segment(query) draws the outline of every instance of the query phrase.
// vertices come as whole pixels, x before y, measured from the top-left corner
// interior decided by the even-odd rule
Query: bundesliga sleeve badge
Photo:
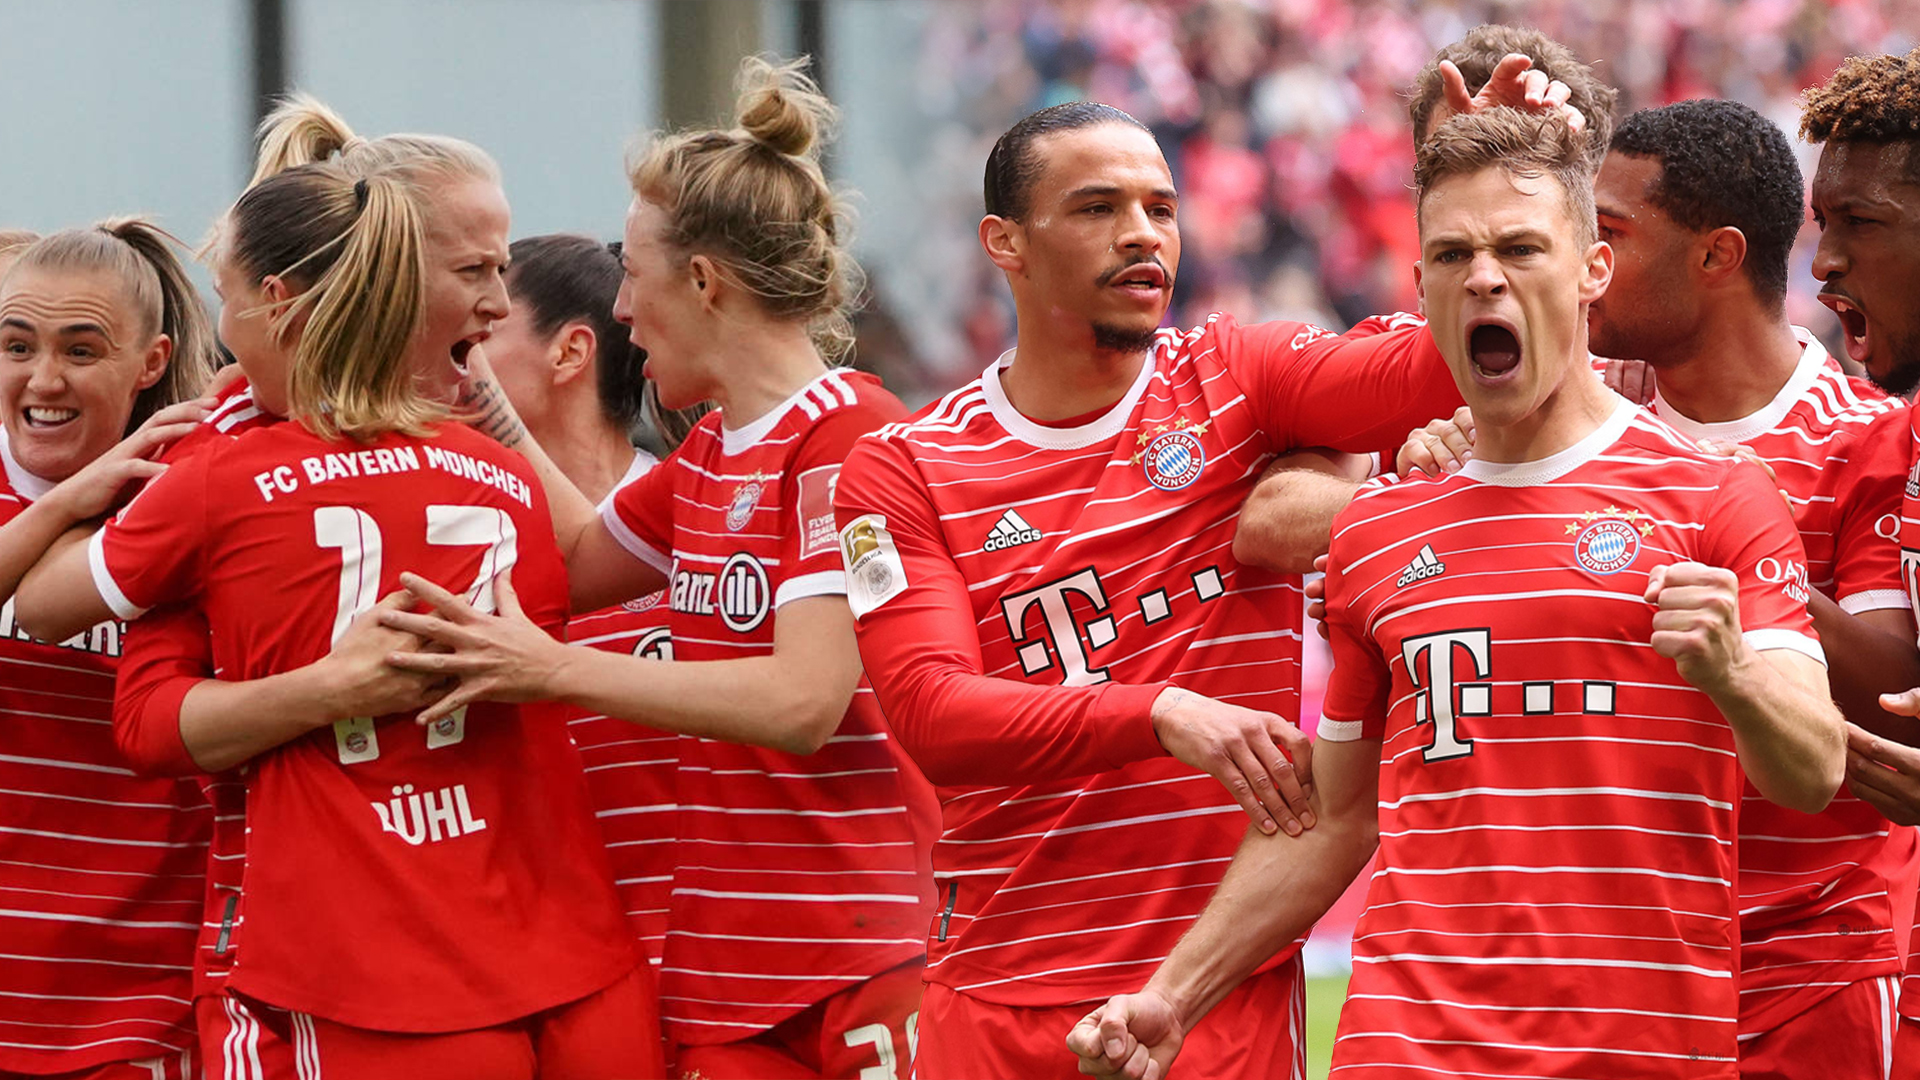
[[[840,531],[840,547],[846,569],[849,604],[857,620],[881,606],[908,588],[904,566],[882,515],[868,514],[856,518]]]
[[[1574,537],[1575,560],[1582,568],[1597,575],[1610,575],[1625,569],[1633,563],[1637,556],[1641,538],[1650,534],[1655,529],[1651,519],[1637,510],[1608,506],[1603,510],[1585,512],[1566,526],[1566,532]]]

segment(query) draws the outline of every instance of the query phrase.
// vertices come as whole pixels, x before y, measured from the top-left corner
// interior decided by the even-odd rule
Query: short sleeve
[[[1409,432],[1436,418],[1450,416],[1464,403],[1427,326],[1416,321],[1388,329],[1394,323],[1365,324],[1342,336],[1302,323],[1276,322],[1239,327],[1222,318],[1215,327],[1226,364],[1247,398],[1250,410],[1276,452],[1313,445],[1354,453],[1389,453],[1399,448]]]
[[[677,450],[663,462],[620,487],[601,507],[601,519],[617,543],[636,558],[664,575],[671,575],[672,557],[674,478],[682,470],[682,450]]]
[[[1901,506],[1909,468],[1910,412],[1904,408],[1882,414],[1847,451],[1847,461],[1825,469],[1815,498],[1831,498],[1833,566],[1832,599],[1849,614],[1882,609],[1907,609],[1910,604],[1901,575],[1899,535]]]
[[[1746,640],[1755,650],[1790,649],[1826,663],[1807,608],[1810,588],[1805,550],[1790,514],[1773,483],[1760,466],[1739,460],[1728,469],[1704,521],[1700,561],[1733,571],[1738,578],[1739,618]]]
[[[1366,633],[1349,602],[1353,594],[1342,569],[1341,546],[1337,543],[1329,558],[1326,581],[1327,619],[1333,665],[1324,699],[1317,737],[1332,742],[1383,738],[1391,697],[1391,673],[1377,644]],[[1337,520],[1333,533],[1338,536],[1341,530]]]
[[[202,584],[205,549],[208,539],[208,479],[215,453],[196,453],[173,465],[153,480],[113,519],[91,537],[88,543],[88,561],[96,588],[119,619],[133,620],[158,604],[187,599],[197,594]]]
[[[843,465],[860,437],[899,417],[898,408],[886,409],[864,399],[853,405],[830,412],[811,428],[789,464],[784,477],[781,580],[775,587],[774,605],[776,609],[792,601],[817,596],[845,596],[847,587],[834,512],[834,498]]]

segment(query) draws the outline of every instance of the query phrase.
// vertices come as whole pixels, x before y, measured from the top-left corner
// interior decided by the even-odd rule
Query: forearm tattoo
[[[506,447],[515,448],[528,437],[527,429],[513,411],[504,393],[492,379],[480,378],[464,383],[459,402],[470,418],[466,422]]]

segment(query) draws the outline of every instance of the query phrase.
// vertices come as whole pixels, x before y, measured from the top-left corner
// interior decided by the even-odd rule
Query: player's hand
[[[1654,371],[1645,361],[1629,359],[1608,359],[1604,370],[1603,381],[1608,388],[1637,405],[1645,405],[1653,400],[1656,387]]]
[[[447,652],[398,651],[387,654],[387,662],[396,667],[438,677],[453,677],[459,681],[446,695],[416,718],[421,725],[428,725],[476,700],[517,702],[550,698],[549,679],[568,647],[554,639],[525,615],[510,582],[510,571],[503,571],[493,582],[498,614],[483,614],[461,597],[414,573],[402,573],[400,583],[433,608],[433,615],[386,609],[380,616],[381,625],[411,633],[451,651]]]
[[[1462,405],[1451,417],[1430,421],[1424,428],[1412,430],[1396,456],[1395,471],[1403,477],[1416,470],[1435,478],[1458,471],[1471,458],[1475,435],[1474,424],[1470,408]]]
[[[1067,1048],[1079,1057],[1079,1073],[1097,1077],[1124,1077],[1128,1080],[1164,1080],[1185,1038],[1172,1004],[1149,989],[1137,994],[1115,996],[1080,1020],[1067,1036]]]
[[[1319,576],[1303,582],[1303,592],[1307,601],[1306,614],[1308,618],[1314,621],[1317,632],[1324,640],[1330,640],[1330,632],[1325,622],[1327,613],[1325,576]],[[1317,574],[1324,575],[1328,560],[1327,554],[1315,557],[1313,568]]]
[[[1570,86],[1557,80],[1550,80],[1544,71],[1533,70],[1531,58],[1519,53],[1510,53],[1499,62],[1483,88],[1476,94],[1469,94],[1462,74],[1452,61],[1443,61],[1439,67],[1447,106],[1455,113],[1468,114],[1496,107],[1510,107],[1529,112],[1557,112],[1563,115],[1570,131],[1578,133],[1585,129],[1586,117],[1567,103],[1571,94]]]
[[[171,405],[154,413],[147,421],[105,453],[48,492],[43,501],[54,504],[73,524],[100,516],[122,501],[122,493],[129,484],[149,480],[167,468],[150,456],[192,431],[209,413],[215,402],[210,398],[200,398]]]
[[[1857,797],[1872,806],[1891,823],[1902,825],[1920,825],[1920,751],[1877,736],[1851,723],[1847,723],[1847,787]],[[1881,695],[1882,708],[1897,715],[1920,716],[1920,687],[1897,694]]]
[[[1681,676],[1692,686],[1710,691],[1726,684],[1737,666],[1752,659],[1742,636],[1738,608],[1738,581],[1732,571],[1695,562],[1679,562],[1653,568],[1643,598],[1658,608],[1653,618],[1651,642],[1657,654],[1674,660]]]
[[[1175,758],[1214,777],[1227,788],[1261,831],[1270,835],[1282,828],[1295,837],[1316,823],[1307,801],[1311,786],[1311,745],[1297,727],[1277,715],[1221,702],[1174,686],[1160,693],[1152,705],[1152,724],[1162,746]]]
[[[448,690],[445,678],[392,667],[385,661],[395,651],[424,651],[433,647],[417,635],[383,626],[381,619],[382,612],[401,612],[418,602],[411,592],[401,589],[382,597],[376,606],[356,617],[320,663],[323,673],[320,682],[331,694],[327,710],[334,720],[356,717],[374,717],[415,711],[430,706]]]

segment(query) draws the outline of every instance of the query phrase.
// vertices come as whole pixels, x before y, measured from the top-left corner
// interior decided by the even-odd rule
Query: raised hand
[[[1644,599],[1659,609],[1653,617],[1651,642],[1657,654],[1674,660],[1681,676],[1692,686],[1711,691],[1726,684],[1737,662],[1744,660],[1747,647],[1741,632],[1738,605],[1738,580],[1732,571],[1695,562],[1682,562],[1658,566],[1650,573]]]
[[[1296,837],[1316,823],[1307,801],[1311,783],[1311,745],[1297,727],[1275,714],[1235,706],[1175,687],[1163,691],[1154,702],[1151,721],[1161,744],[1173,757],[1215,778],[1226,787],[1262,832],[1271,835],[1280,827]]]
[[[1586,127],[1586,117],[1567,103],[1571,93],[1570,87],[1557,80],[1550,80],[1544,72],[1533,69],[1531,59],[1523,54],[1513,53],[1503,58],[1478,93],[1470,94],[1460,71],[1451,61],[1442,61],[1440,72],[1447,106],[1455,113],[1468,114],[1496,107],[1510,107],[1531,112],[1556,111],[1563,114],[1570,130],[1578,133]]]
[[[74,523],[100,516],[114,507],[129,484],[153,478],[165,470],[166,466],[150,458],[152,454],[191,432],[209,413],[215,402],[212,398],[200,398],[171,405],[154,413],[147,421],[105,453],[55,487],[43,500],[57,505],[64,516]]]
[[[1462,405],[1451,417],[1431,421],[1423,428],[1412,431],[1396,456],[1395,471],[1403,477],[1416,470],[1435,478],[1458,471],[1471,458],[1475,435],[1474,423],[1470,408]]]
[[[1603,374],[1603,382],[1610,389],[1637,405],[1645,405],[1653,400],[1656,388],[1655,374],[1651,366],[1644,361],[1627,359],[1608,359]]]

